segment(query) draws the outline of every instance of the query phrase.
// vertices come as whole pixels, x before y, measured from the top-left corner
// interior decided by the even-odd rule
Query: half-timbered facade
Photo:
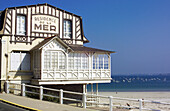
[[[48,4],[37,4],[39,5],[34,5],[15,7],[6,8],[5,10],[0,12],[0,68],[0,73],[1,89],[3,89],[3,83],[6,81],[22,83],[28,83],[38,85],[54,86],[67,87],[68,83],[70,85],[68,87],[73,86],[76,84],[82,88],[82,85],[90,84],[95,83],[103,83],[110,82],[111,78],[111,59],[110,54],[115,52],[110,51],[92,48],[83,46],[84,44],[89,42],[87,38],[84,35],[82,23],[82,18],[79,16],[61,9],[55,7]]]

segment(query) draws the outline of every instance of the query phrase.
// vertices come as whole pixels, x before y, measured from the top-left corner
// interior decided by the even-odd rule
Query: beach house
[[[82,92],[87,90],[87,84],[107,83],[111,82],[111,58],[110,54],[115,52],[113,51],[104,50],[83,46],[90,41],[84,36],[83,28],[82,17],[48,4],[38,4],[34,5],[11,7],[7,8],[3,11],[0,12],[0,81],[1,91],[5,90],[4,89],[4,82],[8,81],[11,83],[23,83],[36,85],[40,85],[45,87],[49,87],[61,89]]]

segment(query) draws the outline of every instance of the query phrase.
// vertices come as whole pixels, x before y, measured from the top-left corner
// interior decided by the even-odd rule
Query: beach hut
[[[87,84],[107,83],[111,82],[111,58],[110,54],[115,52],[113,51],[104,50],[83,46],[90,41],[84,36],[82,21],[82,17],[53,6],[48,4],[39,4],[33,5],[12,7],[6,8],[4,11],[0,12],[0,77],[1,91],[3,91],[4,82],[8,81],[11,83],[23,83],[43,86],[72,91],[83,92],[87,92]]]

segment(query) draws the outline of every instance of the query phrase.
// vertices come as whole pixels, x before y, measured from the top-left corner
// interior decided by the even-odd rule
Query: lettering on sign
[[[59,24],[58,20],[59,22],[58,18],[52,16],[44,15],[33,15],[32,18],[32,31],[35,32],[51,33],[58,33],[59,26],[58,22]]]

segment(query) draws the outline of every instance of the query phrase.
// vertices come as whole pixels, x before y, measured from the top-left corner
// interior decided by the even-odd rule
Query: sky
[[[40,3],[47,3],[62,9],[73,13],[82,16],[83,20],[83,27],[85,36],[90,40],[90,43],[85,44],[85,46],[116,51],[117,53],[111,55],[112,59],[112,75],[123,74],[149,74],[170,73],[170,0],[6,0],[8,1],[0,0],[0,10],[3,10],[8,7],[31,5]]]

